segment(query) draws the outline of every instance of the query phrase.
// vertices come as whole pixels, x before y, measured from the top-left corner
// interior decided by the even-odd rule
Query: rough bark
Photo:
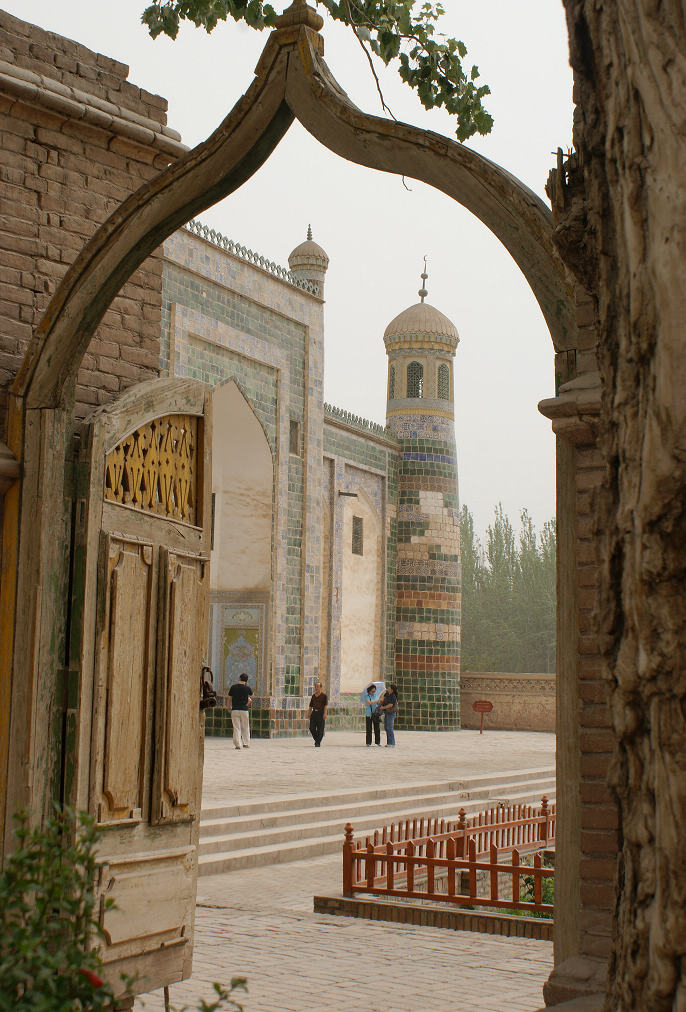
[[[567,233],[560,244],[566,263],[595,294],[600,325],[599,362],[603,385],[603,451],[609,463],[610,480],[598,518],[603,570],[603,610],[598,619],[618,749],[611,777],[620,804],[622,837],[606,1010],[686,1010],[686,604],[686,274],[686,189],[682,181],[686,159],[686,14],[680,0],[565,0],[575,81],[576,183],[583,186],[587,215],[574,244]]]

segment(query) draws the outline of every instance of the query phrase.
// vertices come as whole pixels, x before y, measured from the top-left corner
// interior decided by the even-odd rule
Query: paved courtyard
[[[313,914],[312,897],[316,894],[341,894],[340,857],[326,857],[205,877],[199,880],[194,974],[191,980],[170,987],[172,1006],[196,1005],[200,998],[210,998],[212,981],[228,982],[235,974],[248,977],[248,993],[240,998],[246,1012],[306,1012],[321,1008],[334,1012],[422,1012],[427,1009],[449,1012],[532,1012],[542,1005],[541,988],[552,967],[552,943]],[[249,751],[235,752],[229,739],[207,739],[203,806],[288,794],[323,793],[361,785],[467,778],[484,773],[537,768],[554,764],[554,734],[463,731],[452,733],[399,733],[397,749],[364,749],[363,736],[349,732],[327,733],[322,749],[314,749],[310,739],[254,740]],[[136,1011],[159,1012],[164,1008],[161,992],[137,1001]]]

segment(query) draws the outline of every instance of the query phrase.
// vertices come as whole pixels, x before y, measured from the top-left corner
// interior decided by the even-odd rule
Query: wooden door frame
[[[182,378],[161,378],[139,384],[129,389],[114,402],[99,409],[86,419],[81,428],[90,444],[81,447],[79,455],[84,464],[84,483],[74,501],[76,516],[85,518],[85,525],[77,524],[72,575],[76,598],[83,601],[83,610],[71,615],[69,670],[75,687],[68,700],[74,704],[67,712],[67,736],[72,745],[74,769],[83,770],[89,767],[92,701],[81,694],[88,691],[88,679],[83,679],[83,671],[93,670],[98,601],[97,587],[105,485],[104,461],[107,453],[138,428],[159,417],[170,414],[189,414],[202,420],[198,441],[202,448],[197,475],[199,513],[195,527],[167,520],[166,542],[171,549],[201,553],[209,558],[211,515],[211,391],[200,381]],[[64,801],[80,810],[90,809],[88,784],[81,775],[74,780],[68,770]],[[78,691],[75,683],[78,678],[82,687]],[[69,756],[63,756],[63,762],[70,763]],[[117,504],[106,504],[116,511]]]
[[[553,243],[551,213],[544,203],[515,177],[467,147],[435,133],[365,114],[352,104],[323,61],[322,19],[310,7],[295,3],[272,32],[257,67],[255,80],[216,132],[130,196],[95,233],[66,274],[37,329],[9,397],[8,444],[21,466],[21,477],[5,498],[3,545],[17,545],[17,567],[4,567],[0,592],[1,631],[0,678],[9,679],[10,707],[0,718],[0,796],[7,799],[0,813],[0,840],[12,846],[7,818],[16,807],[31,807],[39,822],[48,809],[54,789],[57,757],[49,751],[69,675],[64,655],[65,621],[62,613],[67,581],[64,541],[68,538],[69,518],[64,508],[70,490],[65,484],[65,462],[72,433],[71,403],[77,371],[94,331],[118,290],[140,263],[177,228],[239,187],[264,163],[296,117],[324,146],[356,163],[422,180],[443,191],[475,214],[504,243],[530,284],[549,327],[556,353],[575,348],[578,341],[572,283]]]

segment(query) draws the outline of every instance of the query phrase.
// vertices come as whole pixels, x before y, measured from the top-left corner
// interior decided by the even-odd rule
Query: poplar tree
[[[461,508],[460,519],[462,571],[462,669],[472,671],[535,672],[553,672],[555,668],[555,526],[553,521],[547,521],[539,535],[526,508],[520,515],[520,533],[517,541],[511,522],[499,503],[495,508],[493,522],[487,529],[484,548],[474,533],[473,517],[466,505]]]

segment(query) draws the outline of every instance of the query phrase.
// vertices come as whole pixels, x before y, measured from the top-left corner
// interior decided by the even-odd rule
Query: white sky
[[[508,253],[483,225],[444,194],[409,179],[409,193],[398,178],[343,161],[319,145],[296,122],[265,166],[239,191],[201,216],[202,221],[285,266],[290,250],[304,238],[308,222],[331,258],[326,285],[326,400],[377,422],[385,422],[386,358],[381,335],[394,315],[417,301],[423,254],[429,255],[429,300],[455,323],[462,338],[455,361],[456,428],[461,500],[474,512],[476,529],[483,533],[499,500],[515,524],[521,508],[528,507],[538,527],[554,513],[554,444],[549,422],[537,412],[537,401],[553,394],[553,357],[550,337],[535,299]],[[467,143],[513,173],[541,196],[556,148],[571,145],[572,85],[562,4],[548,0],[482,0],[477,4],[444,0],[443,32],[461,38],[492,92],[485,104],[496,120],[492,134]],[[5,0],[4,7],[16,16],[66,36],[130,65],[130,81],[169,99],[169,122],[190,146],[202,141],[218,124],[249,85],[267,35],[232,23],[220,25],[212,35],[185,25],[175,43],[161,37],[153,43],[138,21],[146,0],[59,0]],[[379,116],[379,99],[365,59],[352,35],[325,19],[326,59],[335,77],[360,107]],[[428,114],[393,69],[378,69],[386,101],[397,118],[455,137],[451,118],[439,110]]]

